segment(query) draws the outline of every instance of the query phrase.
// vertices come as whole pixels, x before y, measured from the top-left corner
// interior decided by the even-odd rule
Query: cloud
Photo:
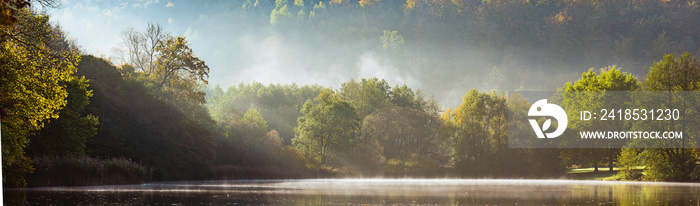
[[[111,16],[112,14],[111,10],[107,9],[104,9],[103,12],[103,14],[107,16]]]
[[[168,23],[172,24],[174,21],[172,18],[168,18]]]
[[[415,78],[411,75],[404,71],[403,72],[387,61],[382,59],[378,57],[376,53],[372,52],[366,52],[360,56],[355,66],[359,69],[359,73],[356,79],[367,78],[371,78],[375,77],[386,80],[392,84],[396,84],[400,85],[405,84],[412,88],[419,88],[421,85],[420,81]]]
[[[155,3],[159,3],[159,2],[158,0],[152,1],[154,0],[147,0],[143,5],[144,7],[148,7],[150,4]],[[145,0],[138,0],[142,2]]]
[[[172,2],[168,2],[166,6],[167,7],[174,7],[174,4]]]
[[[94,24],[91,20],[87,19],[82,19],[81,22],[82,25],[84,25],[85,30],[83,31],[87,33],[92,31],[92,27],[93,29]]]
[[[191,40],[198,39],[200,35],[199,30],[194,30],[190,27],[189,26],[185,32],[185,37],[186,37]]]
[[[73,13],[70,7],[66,7],[60,15],[62,15],[65,19],[69,20],[73,18]]]

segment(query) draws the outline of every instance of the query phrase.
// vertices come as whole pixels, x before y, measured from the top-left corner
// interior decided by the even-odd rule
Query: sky
[[[195,5],[191,2],[185,1],[141,0],[130,1],[90,0],[63,0],[58,8],[52,8],[46,9],[52,20],[57,23],[68,33],[69,37],[75,39],[84,52],[95,55],[109,57],[113,56],[113,49],[120,46],[122,41],[120,35],[125,29],[132,27],[138,31],[144,31],[148,23],[156,23],[162,25],[164,30],[175,36],[185,36],[196,55],[206,62],[211,69],[210,74],[210,82],[226,86],[243,81],[248,79],[233,78],[228,70],[241,68],[230,68],[230,61],[237,59],[218,49],[212,49],[214,45],[225,46],[228,42],[220,38],[223,34],[231,31],[226,28],[222,28],[216,24],[222,23],[216,18],[226,14],[209,8],[217,8],[221,11],[226,9],[218,5]],[[229,19],[235,23],[235,18]],[[211,12],[215,12],[213,18]],[[228,17],[234,17],[230,13]]]
[[[318,55],[303,51],[307,48],[302,48],[284,41],[284,36],[277,34],[269,28],[256,26],[236,13],[241,2],[207,1],[136,0],[132,1],[115,0],[63,0],[58,8],[50,8],[46,10],[52,20],[60,25],[68,34],[70,38],[74,38],[87,54],[109,57],[113,55],[112,50],[121,45],[120,33],[131,26],[137,31],[144,31],[148,23],[156,23],[162,25],[165,30],[175,36],[185,36],[196,56],[205,61],[210,69],[209,85],[221,85],[224,89],[230,86],[253,82],[290,84],[295,83],[299,85],[316,84],[338,88],[342,82],[354,79],[377,77],[386,79],[391,84],[405,84],[416,89],[422,85],[413,76],[415,72],[400,71],[389,62],[377,58],[374,52],[370,50],[349,57],[339,53],[343,59],[324,58],[319,61]],[[268,19],[259,17],[259,21]]]

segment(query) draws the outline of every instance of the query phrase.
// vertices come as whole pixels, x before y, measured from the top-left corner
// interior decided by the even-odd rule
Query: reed
[[[33,173],[28,175],[28,187],[51,186],[75,186],[98,185],[131,184],[143,183],[149,180],[151,177],[153,169],[125,158],[117,158],[105,159],[93,158],[85,156],[71,157],[70,156],[64,157],[39,156],[33,158],[34,165],[35,169]]]

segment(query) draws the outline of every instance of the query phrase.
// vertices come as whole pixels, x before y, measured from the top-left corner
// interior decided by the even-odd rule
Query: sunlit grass
[[[567,171],[568,176],[572,179],[579,180],[611,180],[615,181],[624,179],[619,175],[619,171],[623,169],[620,167],[614,167],[612,172],[608,167],[599,167],[597,172],[595,172],[595,168],[591,167],[589,168],[585,168],[571,169]],[[638,166],[631,169],[638,170],[643,170],[645,166]]]

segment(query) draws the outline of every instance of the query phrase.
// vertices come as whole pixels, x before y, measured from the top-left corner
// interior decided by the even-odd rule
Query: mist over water
[[[363,204],[442,205],[446,204],[531,205],[553,204],[596,205],[600,204],[683,205],[696,204],[700,199],[697,195],[700,191],[698,184],[676,183],[622,182],[559,180],[474,179],[303,179],[301,180],[259,180],[171,182],[128,185],[77,187],[52,187],[5,191],[5,203],[14,203],[25,200],[29,205],[40,204],[156,204],[204,204],[208,203],[221,204],[268,204],[277,205],[342,204],[359,205]]]

